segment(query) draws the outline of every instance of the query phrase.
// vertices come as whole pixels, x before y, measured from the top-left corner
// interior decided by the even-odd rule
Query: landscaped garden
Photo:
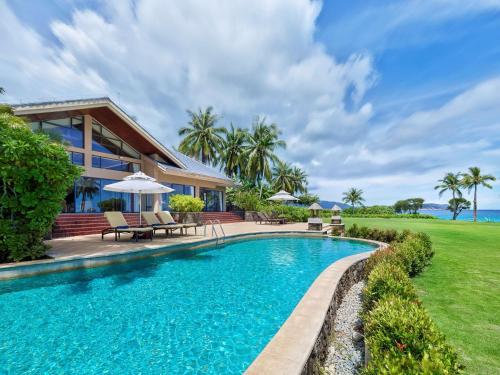
[[[475,223],[438,220],[411,219],[357,218],[344,218],[348,227],[355,223],[367,227],[385,229],[389,228],[401,230],[408,229],[417,232],[426,232],[431,238],[435,254],[429,267],[422,273],[412,279],[420,298],[433,320],[446,336],[448,343],[458,350],[460,359],[465,366],[465,372],[473,374],[497,374],[500,368],[500,314],[500,273],[498,265],[500,264],[500,223]]]

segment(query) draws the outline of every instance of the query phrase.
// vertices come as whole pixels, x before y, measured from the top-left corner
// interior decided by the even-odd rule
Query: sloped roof
[[[177,159],[178,159],[185,165],[187,170],[193,173],[211,177],[223,180],[232,181],[224,173],[213,167],[206,165],[199,161],[187,156],[179,151],[173,149],[169,151],[171,151]],[[162,168],[173,170],[179,170],[179,168],[163,164],[161,164]]]
[[[11,105],[15,113],[21,115],[39,112],[47,112],[61,110],[85,108],[107,107],[117,114],[131,126],[138,130],[150,141],[159,147],[181,167],[176,167],[164,164],[158,164],[163,169],[177,171],[219,179],[228,183],[232,181],[226,175],[215,168],[206,165],[175,150],[165,146],[149,133],[121,108],[117,105],[108,97],[101,97],[97,98],[81,99],[58,101],[51,101]]]

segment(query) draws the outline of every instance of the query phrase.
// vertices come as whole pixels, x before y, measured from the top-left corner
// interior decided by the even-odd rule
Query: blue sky
[[[280,126],[289,148],[280,156],[308,170],[310,177],[310,189],[324,199],[337,200],[348,187],[355,186],[363,189],[368,204],[389,204],[399,199],[415,196],[434,202],[445,202],[449,197],[439,198],[433,189],[437,179],[449,171],[463,171],[474,164],[500,178],[500,0],[311,1],[305,0],[245,1],[219,1],[217,5],[191,0],[181,2],[156,0],[112,1],[49,0],[45,1],[0,1],[3,22],[0,26],[0,85],[6,88],[9,102],[101,96],[110,96],[167,145],[178,145],[176,130],[187,121],[185,110],[211,105],[223,116],[221,122],[249,126],[254,115],[263,115]],[[497,182],[494,190],[480,190],[480,208],[500,208],[500,186]]]

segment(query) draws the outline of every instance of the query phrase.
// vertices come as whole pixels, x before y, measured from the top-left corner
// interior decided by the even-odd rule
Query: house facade
[[[84,167],[84,173],[68,193],[62,208],[63,213],[85,214],[116,210],[124,212],[138,212],[139,204],[137,194],[108,192],[103,189],[105,185],[118,181],[134,172],[141,171],[155,178],[161,183],[174,189],[173,193],[148,195],[143,196],[142,204],[143,210],[169,210],[169,197],[175,194],[186,194],[201,198],[205,203],[205,211],[214,212],[225,212],[225,189],[233,183],[227,176],[215,169],[163,145],[107,97],[92,99],[13,105],[14,113],[27,119],[34,131],[50,132],[63,141],[68,152],[68,156],[73,163]]]

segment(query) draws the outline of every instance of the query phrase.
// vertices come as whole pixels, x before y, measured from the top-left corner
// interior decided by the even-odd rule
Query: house
[[[186,194],[198,197],[205,201],[205,211],[216,212],[225,211],[225,189],[232,185],[232,181],[218,170],[165,146],[143,128],[110,99],[104,98],[23,104],[12,106],[16,115],[26,118],[33,130],[41,130],[52,133],[63,140],[69,156],[72,162],[84,168],[84,173],[67,195],[62,209],[63,213],[80,214],[98,213],[111,210],[117,210],[125,212],[138,212],[138,197],[134,194],[109,192],[102,189],[105,185],[122,179],[126,176],[140,170],[175,190],[172,194]],[[169,194],[143,195],[142,210],[169,210]]]

